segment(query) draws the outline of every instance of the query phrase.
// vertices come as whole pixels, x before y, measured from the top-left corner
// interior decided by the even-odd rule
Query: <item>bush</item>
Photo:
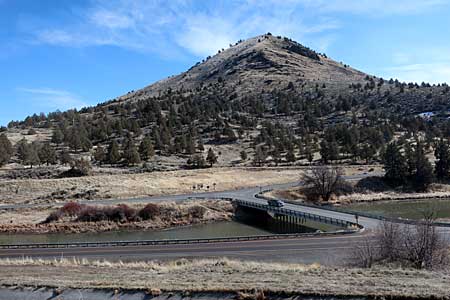
[[[92,167],[91,163],[87,160],[82,158],[81,159],[77,159],[72,161],[70,164],[71,164],[71,169],[74,171],[72,172],[80,175],[78,176],[87,176],[91,175],[92,171]]]
[[[144,220],[155,219],[156,216],[160,215],[160,209],[158,205],[151,203],[150,203],[140,210],[138,214],[140,218]]]
[[[375,262],[400,263],[409,267],[431,269],[441,268],[449,264],[449,244],[437,230],[433,224],[434,220],[432,214],[424,215],[424,219],[418,225],[407,225],[388,222],[383,222],[379,227],[373,240],[367,241],[356,248],[354,255],[357,259],[357,263],[364,267],[371,267]]]
[[[82,209],[78,215],[77,221],[86,222],[96,222],[101,221],[108,220],[107,214],[105,209],[103,208],[96,207],[90,206],[86,206],[86,207]]]
[[[79,203],[75,202],[67,202],[60,210],[60,212],[65,215],[71,216],[75,216],[78,215],[85,206]]]
[[[192,206],[194,207],[190,207],[188,210],[189,215],[193,218],[202,218],[206,212],[206,211],[205,207],[201,206]]]
[[[58,221],[61,217],[61,214],[59,210],[56,211],[51,213],[42,223],[47,224],[49,223]]]

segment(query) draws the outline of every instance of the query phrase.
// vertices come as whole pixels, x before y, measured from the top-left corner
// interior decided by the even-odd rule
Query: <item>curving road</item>
[[[145,246],[131,246],[88,248],[50,249],[0,249],[0,258],[17,258],[22,257],[45,258],[69,258],[73,257],[80,258],[117,260],[137,260],[187,258],[225,257],[242,259],[255,260],[295,262],[302,262],[306,263],[319,262],[323,264],[338,264],[345,263],[352,255],[352,250],[364,239],[370,238],[371,231],[379,225],[379,220],[359,216],[359,222],[365,229],[362,233],[340,236],[306,237],[294,239],[227,242],[208,244],[165,245]],[[182,195],[175,195],[124,200],[109,200],[89,201],[88,203],[119,203],[145,202],[169,200],[181,201],[190,198],[196,198],[200,197],[211,198],[215,197],[240,199],[257,203],[265,203],[267,202],[254,196],[263,189],[281,189],[296,186],[299,182],[269,186],[249,188],[230,191],[201,193]],[[290,209],[355,222],[355,215],[286,203],[285,207]],[[347,179],[357,179],[367,175],[348,176]],[[439,230],[448,232],[450,228],[443,228]]]

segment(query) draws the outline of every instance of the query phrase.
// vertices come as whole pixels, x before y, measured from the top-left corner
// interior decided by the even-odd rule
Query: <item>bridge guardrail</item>
[[[394,223],[400,223],[414,225],[422,224],[423,222],[419,220],[406,219],[402,218],[388,217],[380,215],[373,214],[365,212],[355,211],[349,209],[345,209],[329,206],[323,206],[306,203],[301,203],[301,204],[291,201],[282,199],[284,202],[289,203],[295,205],[308,207],[320,209],[342,213],[361,216],[364,217],[381,220],[382,221],[386,221]],[[273,199],[262,195],[273,190],[264,190],[254,196],[258,198],[266,200]],[[437,222],[433,222],[433,226],[444,227],[450,227],[450,223]]]
[[[288,209],[286,208],[276,207],[265,204],[256,203],[244,200],[235,199],[234,202],[241,205],[258,209],[274,212],[279,214],[292,216],[309,219],[314,221],[346,227],[352,227],[352,226],[360,228],[362,227],[360,225],[353,222],[348,221],[320,215]],[[259,198],[267,199],[260,196]]]

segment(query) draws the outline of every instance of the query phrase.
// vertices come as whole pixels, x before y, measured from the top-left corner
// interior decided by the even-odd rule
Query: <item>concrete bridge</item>
[[[347,229],[350,228],[358,229],[363,228],[354,222],[337,218],[306,212],[300,208],[290,206],[285,208],[286,207],[278,207],[269,205],[262,200],[257,202],[238,199],[233,199],[233,205],[238,208],[241,207],[245,208],[249,208],[259,210],[265,212],[278,221],[289,224],[304,224],[305,220],[309,220],[326,224],[328,224],[340,227]]]

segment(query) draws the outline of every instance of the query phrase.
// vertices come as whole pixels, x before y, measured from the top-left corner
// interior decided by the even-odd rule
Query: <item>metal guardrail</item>
[[[301,204],[291,201],[282,199],[284,202],[295,205],[309,207],[314,208],[336,212],[341,213],[356,215],[363,217],[396,223],[400,223],[412,225],[419,225],[424,223],[420,220],[406,219],[402,218],[388,217],[380,215],[346,209],[336,207],[328,206],[323,206],[306,203],[301,203]],[[274,198],[270,198],[262,195],[273,190],[263,190],[254,197],[267,200]],[[433,222],[433,225],[439,227],[450,227],[450,223],[437,222]]]
[[[44,243],[22,244],[18,244],[0,245],[0,249],[28,249],[51,248],[61,249],[68,248],[96,248],[122,246],[145,246],[162,245],[185,244],[196,244],[209,243],[230,242],[263,240],[269,240],[284,239],[304,237],[325,236],[329,235],[329,236],[354,233],[358,231],[357,229],[348,229],[344,230],[340,230],[331,232],[300,233],[292,234],[278,234],[266,235],[244,236],[231,237],[211,238],[189,239],[154,240],[130,241],[119,241],[97,242],[83,242],[61,243]]]
[[[356,223],[335,218],[331,217],[323,216],[306,212],[303,212],[295,210],[284,208],[272,206],[265,204],[256,203],[244,200],[237,200],[236,198],[233,202],[243,206],[250,207],[262,210],[273,212],[279,214],[298,217],[312,220],[328,224],[337,225],[343,227],[350,227],[355,226],[359,228],[361,227]]]

